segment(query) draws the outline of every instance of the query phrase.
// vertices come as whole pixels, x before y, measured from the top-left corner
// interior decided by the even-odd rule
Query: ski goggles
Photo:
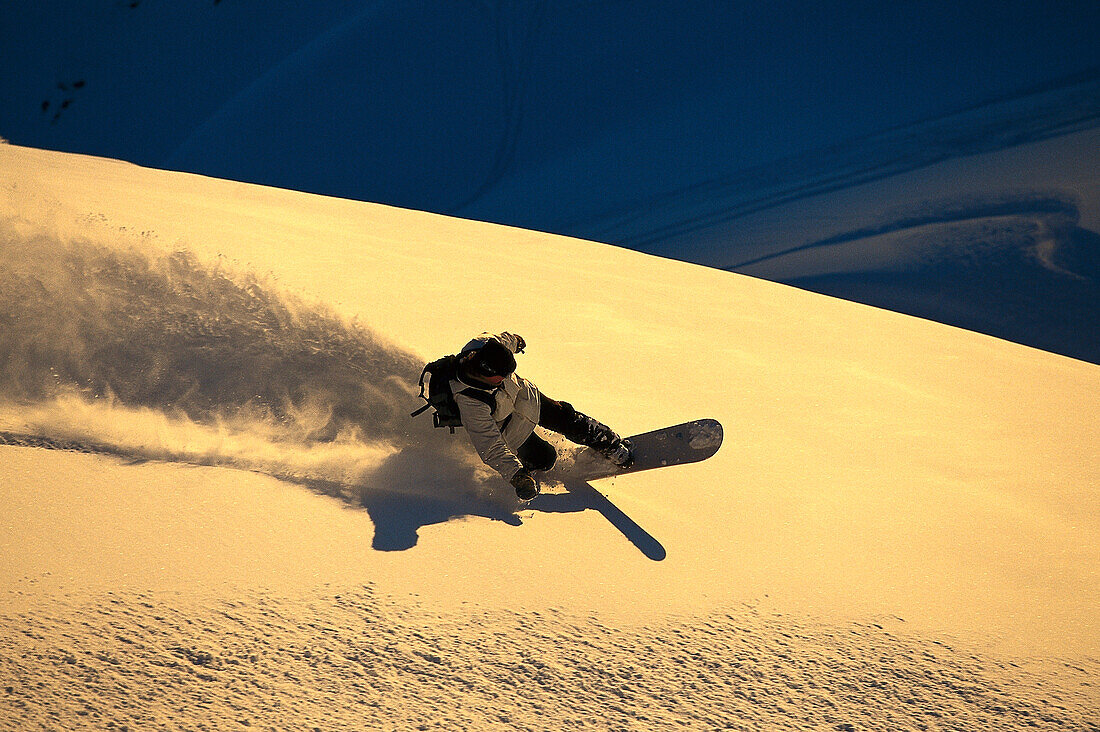
[[[475,369],[479,375],[491,384],[496,385],[502,382],[506,375],[500,374],[488,364],[481,362],[479,359],[475,364]]]

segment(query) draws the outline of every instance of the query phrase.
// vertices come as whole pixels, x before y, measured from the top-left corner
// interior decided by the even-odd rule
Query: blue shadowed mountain
[[[1100,289],[1096,276],[1096,128],[1100,122],[1100,5],[1080,2],[779,3],[666,2],[482,3],[315,2],[299,8],[246,0],[183,5],[145,0],[93,3],[69,1],[8,8],[0,32],[0,135],[18,144],[116,157],[139,163],[578,236],[737,271],[957,325],[1097,363]],[[1035,162],[1004,155],[1070,140]],[[839,195],[828,214],[805,209]],[[799,222],[796,252],[782,235]],[[938,180],[921,173],[965,164]]]

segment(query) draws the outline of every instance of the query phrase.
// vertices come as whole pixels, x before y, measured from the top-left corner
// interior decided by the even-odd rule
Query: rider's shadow
[[[487,479],[471,467],[471,456],[453,445],[424,440],[423,444],[412,446],[392,456],[368,476],[356,492],[349,492],[349,485],[313,480],[297,480],[315,492],[337,497],[366,510],[374,525],[373,549],[380,551],[403,551],[417,546],[420,528],[472,517],[482,517],[516,526],[522,526],[521,512],[571,513],[594,509],[649,559],[660,562],[667,555],[664,546],[585,480],[558,469],[547,476],[549,484],[565,487],[565,492],[543,493],[526,505],[518,503],[511,488],[494,474]]]
[[[401,551],[410,549],[418,543],[419,531],[422,527],[477,516],[521,527],[523,522],[517,511],[527,510],[551,513],[570,513],[594,510],[599,513],[641,552],[652,561],[664,560],[667,552],[660,542],[586,481],[574,479],[561,481],[567,492],[542,494],[525,506],[517,506],[514,501],[481,499],[472,496],[418,495],[414,496],[399,492],[383,491],[364,492],[360,500],[374,524],[375,532],[371,547],[380,551]],[[319,485],[312,485],[313,490],[319,490]]]

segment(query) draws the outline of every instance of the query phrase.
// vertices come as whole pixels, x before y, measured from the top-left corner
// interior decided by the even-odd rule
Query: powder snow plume
[[[326,307],[281,291],[277,284],[224,263],[206,264],[187,251],[163,253],[41,233],[25,235],[7,226],[0,261],[0,427],[9,442],[91,450],[144,459],[173,460],[254,470],[303,483],[368,507],[373,493],[445,494],[483,500],[487,495],[487,475],[461,441],[434,435],[428,419],[410,420],[422,359]],[[433,465],[430,475],[413,468],[424,463]]]

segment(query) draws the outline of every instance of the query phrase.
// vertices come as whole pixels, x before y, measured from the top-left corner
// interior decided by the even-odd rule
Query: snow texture
[[[744,606],[719,615],[666,619],[645,627],[624,627],[560,610],[504,612],[469,606],[445,615],[381,597],[369,586],[293,597],[248,592],[233,600],[181,604],[144,592],[117,592],[68,598],[47,610],[0,615],[0,715],[13,730],[103,728],[116,730],[230,728],[282,729],[393,728],[416,730],[495,729],[522,730],[571,729],[854,730],[979,729],[1096,730],[1095,665],[1008,663],[910,634],[898,617],[838,626]]]

